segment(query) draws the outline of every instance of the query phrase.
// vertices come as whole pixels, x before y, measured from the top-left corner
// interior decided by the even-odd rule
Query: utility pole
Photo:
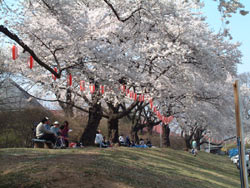
[[[211,149],[211,145],[210,142],[211,144],[211,139],[212,133],[209,129],[207,132],[207,133],[209,137],[209,146],[208,144],[209,154]]]
[[[245,147],[243,131],[243,127],[241,123],[241,116],[240,101],[239,86],[238,81],[237,79],[233,85],[234,89],[235,113],[236,117],[236,126],[237,136],[236,134],[237,140],[237,144],[239,153],[240,171],[241,188],[249,188],[248,183],[247,170],[246,166],[245,153]]]
[[[210,141],[211,137],[209,137],[209,154],[210,152]]]
[[[163,124],[161,122],[160,126],[161,124],[160,129],[160,148],[162,148],[162,136],[163,128]]]

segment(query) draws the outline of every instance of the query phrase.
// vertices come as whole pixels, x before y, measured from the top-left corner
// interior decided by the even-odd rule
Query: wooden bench
[[[44,148],[49,149],[53,148],[53,145],[51,141],[46,141],[48,140],[34,138],[33,140],[32,138],[33,145],[34,143],[34,148]]]

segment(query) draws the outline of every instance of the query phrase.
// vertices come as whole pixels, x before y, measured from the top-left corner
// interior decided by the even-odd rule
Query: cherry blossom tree
[[[140,1],[136,0],[130,1],[80,1],[38,0],[34,1],[24,1],[21,9],[17,11],[18,18],[7,24],[11,30],[0,24],[0,31],[18,44],[23,51],[17,61],[12,64],[11,70],[16,73],[20,73],[34,83],[43,86],[44,91],[50,91],[54,93],[60,105],[69,116],[73,116],[73,107],[89,113],[89,121],[81,140],[88,145],[93,143],[96,130],[102,117],[110,119],[110,127],[115,127],[116,138],[118,133],[118,119],[131,111],[138,104],[127,97],[120,89],[121,84],[126,84],[126,88],[130,88],[134,92],[139,94],[144,93],[147,100],[153,98],[154,105],[158,107],[160,112],[166,116],[174,115],[177,119],[191,125],[201,121],[200,126],[204,127],[212,122],[211,114],[216,107],[220,106],[225,95],[222,91],[227,76],[236,74],[236,66],[240,61],[241,54],[237,49],[239,45],[227,42],[222,35],[212,33],[199,12],[192,11],[200,8],[200,3],[190,1]],[[79,81],[85,81],[85,87],[95,86],[96,90],[91,94],[88,90],[80,91]],[[27,62],[31,55],[35,61],[32,69],[27,68]],[[107,88],[104,94],[101,94],[99,88],[102,84]],[[125,103],[126,113],[119,106]],[[69,77],[72,77],[72,86],[70,82]],[[56,79],[52,80],[52,73]],[[5,8],[1,12],[6,13]]]

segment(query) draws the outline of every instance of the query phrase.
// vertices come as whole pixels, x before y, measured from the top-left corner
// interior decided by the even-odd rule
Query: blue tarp
[[[148,146],[146,145],[136,145],[131,147],[142,148],[148,148]]]
[[[228,151],[229,155],[230,158],[236,155],[238,155],[238,148],[235,148],[231,149]]]

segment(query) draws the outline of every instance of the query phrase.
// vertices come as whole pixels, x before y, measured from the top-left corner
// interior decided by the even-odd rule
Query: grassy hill
[[[221,187],[228,188],[233,188],[240,187],[239,173],[235,166],[232,164],[227,156],[220,156],[201,152],[195,157],[187,152],[179,150],[154,148],[150,149],[118,147],[105,149],[91,148],[57,150],[35,149],[0,149],[0,187],[19,187],[68,187],[101,188],[113,188],[117,187],[122,188],[141,187],[156,188],[160,187],[179,188],[217,188]]]

